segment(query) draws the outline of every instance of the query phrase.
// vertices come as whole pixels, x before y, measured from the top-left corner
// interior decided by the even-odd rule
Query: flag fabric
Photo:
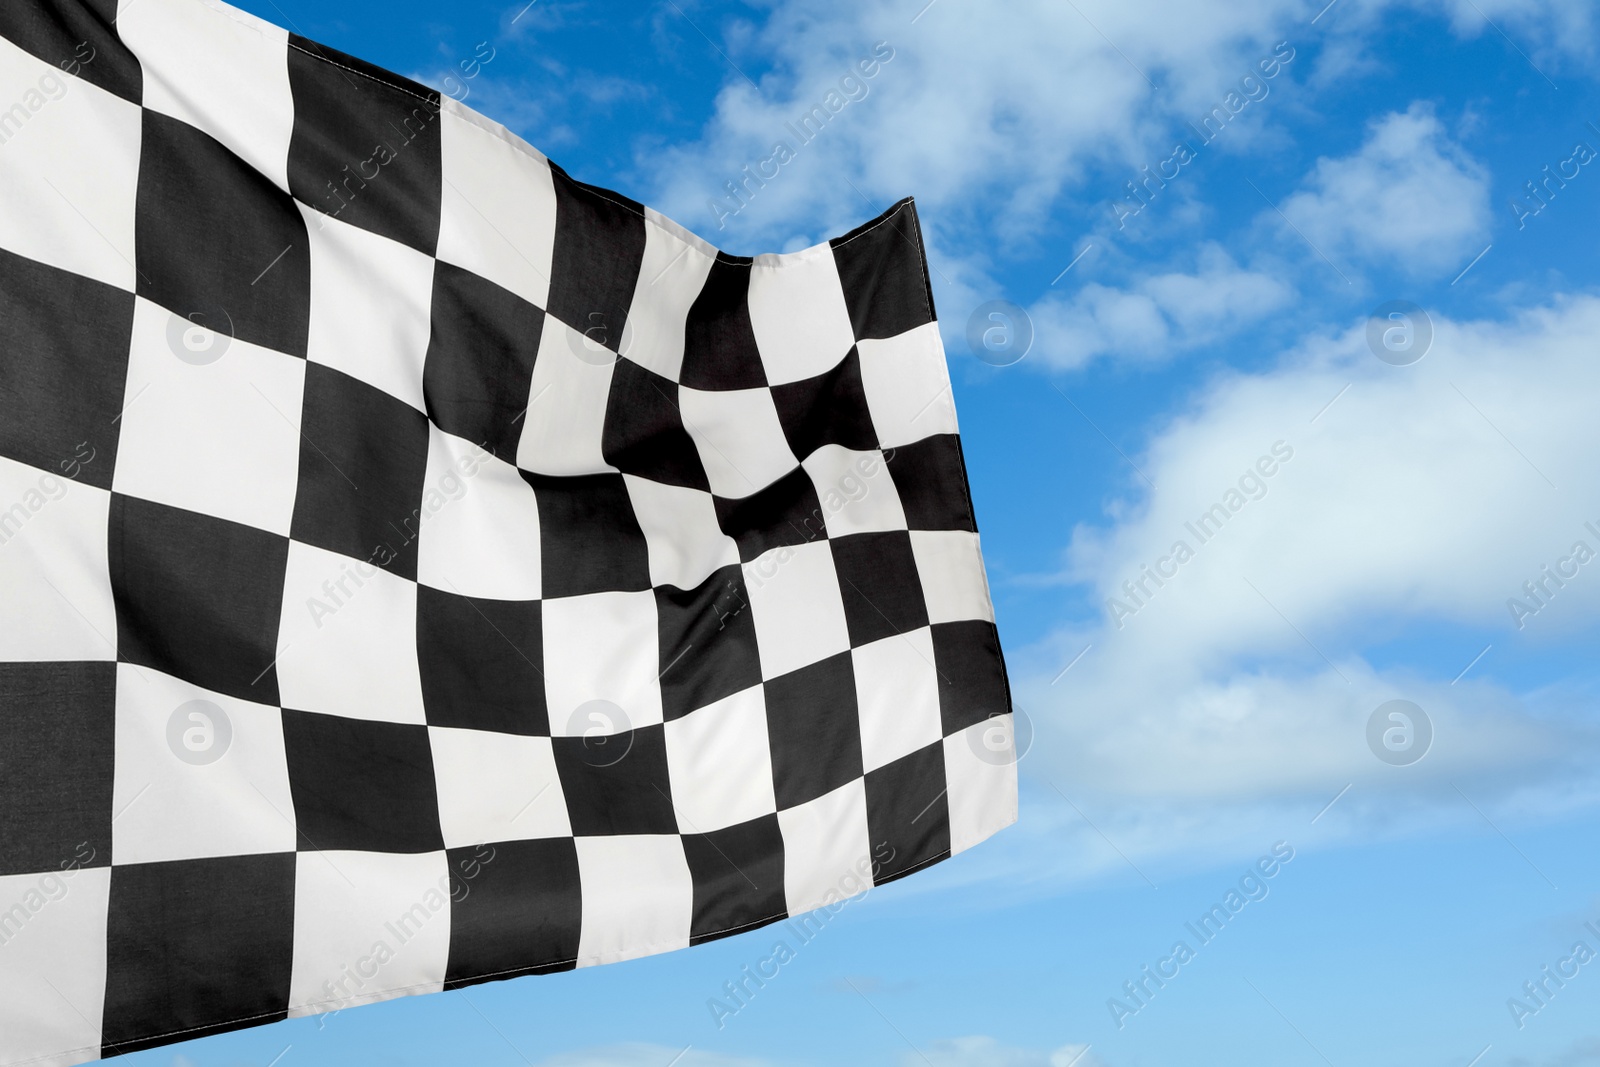
[[[660,953],[823,907],[971,847],[1016,818],[1009,701],[916,212],[908,200],[844,237],[791,254],[731,257],[629,198],[579,182],[507,130],[435,91],[207,0],[36,0],[5,0],[0,28],[0,1063],[65,1064],[370,1001]]]

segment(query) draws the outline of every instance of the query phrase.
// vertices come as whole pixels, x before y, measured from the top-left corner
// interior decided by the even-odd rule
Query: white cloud
[[[1108,598],[1183,538],[1197,554],[1165,588],[1156,589],[1128,628],[1182,641],[1181,661],[1297,643],[1240,583],[1247,575],[1292,618],[1330,629],[1381,611],[1391,617],[1438,618],[1497,628],[1511,620],[1503,604],[1539,566],[1566,552],[1585,518],[1600,520],[1600,473],[1586,459],[1600,443],[1600,426],[1585,414],[1600,389],[1600,368],[1590,355],[1600,320],[1600,300],[1581,296],[1524,312],[1507,323],[1434,320],[1432,350],[1420,363],[1401,369],[1379,362],[1367,348],[1365,322],[1336,337],[1312,339],[1271,373],[1233,376],[1214,385],[1195,409],[1153,440],[1140,467],[1161,489],[1138,501],[1130,520],[1105,530],[1079,528],[1070,553],[1071,573]],[[1250,499],[1204,544],[1187,528],[1232,491]],[[1572,618],[1564,603],[1600,605],[1599,581],[1574,584],[1550,614]],[[1275,476],[1245,475],[1280,440],[1293,459],[1277,458]]]
[[[1370,50],[1393,26],[1400,9],[1409,9],[1425,16],[1443,18],[1456,38],[1468,41],[1483,39],[1503,54],[1513,79],[1526,83],[1535,93],[1546,94],[1577,70],[1586,74],[1592,66],[1600,31],[1593,6],[1561,0],[1338,0],[1315,25],[1327,42],[1312,83],[1320,87],[1332,84],[1337,77],[1375,72],[1387,66],[1393,74],[1405,58],[1382,62]]]
[[[1409,0],[1409,5],[1429,11],[1442,10],[1451,21],[1453,32],[1467,38],[1482,36],[1500,39],[1509,59],[1518,62],[1537,62],[1548,73],[1561,74],[1561,65],[1575,60],[1581,61],[1593,55],[1596,32],[1595,14],[1591,5],[1543,0]],[[1369,8],[1386,6],[1387,0],[1365,0]],[[1513,35],[1517,40],[1507,41],[1499,36],[1503,31]]]
[[[1320,159],[1306,183],[1308,187],[1280,204],[1283,214],[1320,252],[1338,262],[1342,257],[1391,266],[1414,275],[1432,274],[1458,264],[1482,247],[1489,224],[1489,181],[1486,171],[1449,138],[1439,120],[1426,105],[1414,104],[1405,112],[1388,114],[1372,124],[1369,137],[1358,151],[1347,157]]]
[[[918,1052],[897,1057],[900,1067],[1021,1067],[1103,1067],[1102,1062],[1083,1044],[1067,1044],[1048,1052],[1009,1047],[989,1036],[963,1036],[926,1043]],[[726,1056],[694,1049],[685,1050],[657,1044],[637,1042],[582,1050],[557,1055],[539,1061],[538,1067],[660,1067],[669,1063],[676,1067],[777,1067],[774,1060]]]
[[[1340,62],[1348,67],[1352,35],[1371,39],[1386,31],[1382,12],[1403,4],[1452,19],[1458,34],[1476,36],[1486,25],[1464,0],[1348,0],[1325,25],[1309,26],[1303,0],[1210,0],[1177,6],[1153,0],[1082,0],[1071,6],[1048,0],[1017,0],[1000,19],[984,5],[938,3],[913,23],[900,0],[794,0],[776,5],[759,28],[741,24],[730,35],[734,61],[760,72],[760,91],[731,74],[699,141],[663,150],[653,144],[638,162],[653,203],[715,241],[762,248],[841,232],[908,192],[936,209],[942,230],[962,237],[961,255],[998,258],[1033,238],[1034,227],[1066,195],[1089,205],[1121,194],[1085,185],[1092,165],[1109,163],[1132,174],[1169,151],[1174,130],[1215,106],[1279,42],[1306,49],[1328,38]],[[1563,0],[1484,0],[1476,6],[1514,25],[1566,26],[1568,33],[1550,35],[1552,46],[1583,55],[1595,40],[1592,19]],[[844,107],[809,144],[800,144],[787,127],[823,100],[881,40],[894,50],[894,58],[863,83],[867,96]],[[724,181],[741,180],[743,168],[770,158],[778,140],[789,141],[797,155],[720,231],[708,202],[724,195]],[[1407,139],[1431,153],[1419,178],[1439,177],[1444,193],[1461,198],[1460,159],[1412,119],[1373,147],[1367,169],[1391,166],[1381,151]],[[1241,148],[1277,104],[1277,85],[1312,74],[1298,58],[1270,85],[1274,95],[1252,106],[1242,129],[1228,131],[1228,148]]]
[[[1039,342],[1035,346],[1036,357],[1055,369],[1074,369],[1103,354],[1142,360],[1162,359],[1233,334],[1288,304],[1295,290],[1275,273],[1241,268],[1220,246],[1210,243],[1201,249],[1194,273],[1177,271],[1147,276],[1123,289],[1090,282],[1067,298],[1047,298],[1030,309]]]
[[[1083,0],[1074,7],[1045,0],[1019,0],[1001,20],[982,5],[937,3],[913,24],[902,2],[849,2],[781,4],[745,45],[752,55],[772,65],[759,94],[741,79],[729,80],[702,140],[640,161],[659,186],[655,202],[687,223],[704,228],[715,215],[706,204],[748,165],[770,157],[775,140],[791,141],[797,158],[760,190],[729,231],[741,240],[780,241],[799,230],[820,238],[818,227],[847,227],[896,197],[912,191],[976,233],[994,235],[993,219],[1009,219],[1014,235],[1046,212],[1063,190],[1081,181],[1093,157],[1148,162],[1147,144],[1168,139],[1168,116],[1207,108],[1278,40],[1273,29],[1301,16],[1299,0],[1249,0],[1179,6]],[[801,146],[786,127],[823,99],[880,40],[894,49],[894,58],[864,83],[869,95],[839,111],[815,140]],[[1158,105],[1146,75],[1162,86]]]
[[[1280,117],[1300,114],[1323,90],[1314,61],[1348,72],[1369,69],[1364,47],[1386,31],[1376,11],[1405,4],[1454,19],[1457,0],[1347,0],[1337,29],[1308,25],[1302,0],[1207,1],[1174,7],[1151,0],[1018,0],[1001,20],[981,5],[938,3],[913,23],[898,0],[787,0],[760,23],[703,28],[724,40],[734,61],[758,74],[760,89],[731,74],[698,141],[640,149],[638,184],[652,203],[733,252],[799,248],[845,231],[909,192],[918,195],[949,346],[960,351],[966,311],[1002,293],[997,267],[1059,244],[1062,264],[1080,248],[1085,232],[1109,225],[1104,207],[1123,192],[1105,173],[1131,177],[1170,154],[1175,133],[1215,106],[1284,41],[1296,55],[1218,141],[1218,150],[1241,151],[1285,136]],[[1377,121],[1364,144],[1349,157],[1324,159],[1288,206],[1290,217],[1353,278],[1373,264],[1420,274],[1453,271],[1479,250],[1490,219],[1487,178],[1429,112],[1418,107]],[[1045,298],[1035,307],[1039,361],[1058,369],[1076,368],[1109,351],[1149,359],[1211,343],[1287,304],[1294,274],[1287,269],[1213,261],[1175,267],[1163,278],[1128,282],[1130,246],[1106,260],[1102,248],[1063,289],[1095,276],[1071,297]],[[1204,226],[1206,210],[1180,177],[1145,212],[1160,228]],[[804,143],[793,131],[800,118],[830,99],[839,112]],[[894,55],[866,79],[857,67],[880,43]],[[1556,0],[1508,0],[1523,15],[1562,6]],[[1310,101],[1287,96],[1291,82],[1311,82]],[[1593,35],[1576,33],[1560,47],[1581,53]],[[1051,220],[1085,212],[1089,217],[1066,232]],[[1285,231],[1275,248],[1300,247],[1300,238]],[[787,163],[774,162],[779,140],[794,151]],[[1282,226],[1275,212],[1264,212],[1267,225]],[[1482,31],[1456,20],[1459,34]]]
[[[1028,820],[988,855],[1009,878],[1082,877],[1146,867],[1258,848],[1295,828],[1324,838],[1480,822],[1457,788],[1509,825],[1544,820],[1600,802],[1600,729],[1588,719],[1591,679],[1552,677],[1533,687],[1494,680],[1503,657],[1577,640],[1600,618],[1600,558],[1584,566],[1520,630],[1506,603],[1582,540],[1598,552],[1600,519],[1600,426],[1587,411],[1600,386],[1592,339],[1600,332],[1600,299],[1587,296],[1554,301],[1502,323],[1436,320],[1433,350],[1419,363],[1401,369],[1379,362],[1366,347],[1364,326],[1309,340],[1269,372],[1232,376],[1214,384],[1134,458],[1155,489],[1130,474],[1128,497],[1110,502],[1105,525],[1074,530],[1062,578],[1136,610],[1130,617],[1068,628],[1039,647],[1012,653],[1017,702],[1032,715],[1039,739],[1022,768],[1035,790]],[[1380,703],[1396,697],[1418,702],[1435,724],[1433,748],[1420,763],[1399,769],[1380,762],[1366,746],[1366,720]],[[1444,627],[1461,638],[1456,653],[1428,666],[1395,667],[1373,652],[1388,641]],[[1238,505],[1204,541],[1190,527],[1214,505]],[[1352,792],[1312,831],[1308,819],[1348,784]],[[1455,685],[1453,678],[1491,641],[1496,648]],[[1255,466],[1279,441],[1280,454],[1267,478]],[[1092,650],[1054,685],[1051,679],[1088,644]],[[1194,553],[1181,565],[1169,558],[1180,540]],[[1143,576],[1166,557],[1164,586]],[[1060,857],[1051,877],[1039,870],[1040,855]],[[1081,814],[1055,795],[1051,782],[1082,807]]]
[[[1017,1067],[1101,1067],[1101,1061],[1084,1045],[1069,1044],[1047,1052],[1010,1047],[989,1036],[967,1036],[933,1042],[916,1052],[902,1055],[899,1067]]]

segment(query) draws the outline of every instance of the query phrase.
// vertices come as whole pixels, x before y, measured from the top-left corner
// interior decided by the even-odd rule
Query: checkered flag
[[[576,181],[514,135],[441,94],[207,0],[45,0],[0,5],[0,869],[0,1063],[62,1064],[384,999],[664,952],[799,914],[966,850],[1016,818],[1009,701],[914,206],[907,200],[849,235],[791,255],[731,257],[628,198]]]

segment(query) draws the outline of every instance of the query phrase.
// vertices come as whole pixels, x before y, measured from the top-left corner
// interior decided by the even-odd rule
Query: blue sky
[[[653,959],[418,998],[241,1032],[129,1057],[146,1065],[533,1064],[548,1067],[756,1067],[843,1063],[892,1067],[1132,1067],[1189,1064],[1540,1067],[1600,1065],[1600,958],[1536,1003],[1522,989],[1600,929],[1600,732],[1595,725],[1600,563],[1574,560],[1574,542],[1600,547],[1600,419],[1600,273],[1593,253],[1600,188],[1600,98],[1593,75],[1600,21],[1568,0],[1012,0],[783,0],[655,3],[240,0],[252,13],[447,90],[523,135],[578,177],[647,201],[733,253],[792,250],[848,230],[909,193],[919,198],[1002,639],[1036,742],[1022,762],[1022,822],[979,849],[851,903],[721,1029],[706,1002],[771,951],[780,927]],[[843,110],[736,214],[723,190],[875,49],[892,53]],[[1425,759],[1395,767],[1368,747],[1368,717],[1393,698],[1422,707],[1434,731]],[[1020,361],[995,367],[968,347],[968,318],[991,300],[1024,308],[1035,339]],[[1368,345],[1368,318],[1392,300],[1417,304],[1433,338],[1421,361],[1392,366]],[[1276,846],[1294,853],[1209,944],[1186,930]],[[1181,939],[1195,955],[1141,1004],[1123,992]],[[1234,491],[1242,503],[1203,543],[1186,526]],[[1548,567],[1578,571],[1536,602],[1523,592]],[[1166,166],[1134,215],[1125,187]],[[1191,127],[1212,111],[1228,120],[1208,143]],[[1129,597],[1150,565],[1176,574]],[[461,77],[486,41],[494,58]]]

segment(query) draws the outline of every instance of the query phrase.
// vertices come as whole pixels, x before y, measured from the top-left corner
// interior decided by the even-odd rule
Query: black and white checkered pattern
[[[1015,767],[991,752],[1010,705],[913,205],[906,201],[850,235],[791,255],[731,258],[639,203],[578,182],[503,128],[437,94],[213,0],[117,0],[8,0],[0,9],[0,109],[0,245],[0,1063],[66,1063],[390,997],[661,952],[798,914],[856,891],[867,858],[879,883],[972,846],[1016,818]]]

